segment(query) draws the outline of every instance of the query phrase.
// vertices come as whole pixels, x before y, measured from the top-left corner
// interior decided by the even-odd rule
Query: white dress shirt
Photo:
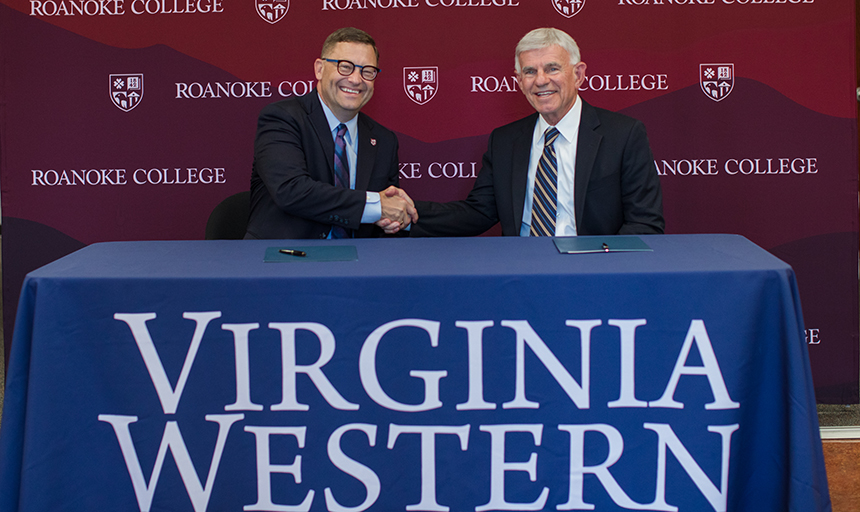
[[[556,152],[558,172],[556,228],[555,236],[577,236],[574,206],[574,181],[578,134],[582,109],[582,100],[578,95],[572,108],[555,127],[560,134],[553,144]],[[538,165],[544,149],[544,132],[551,127],[544,119],[540,115],[534,129],[529,164],[527,187],[520,236],[529,236],[530,232],[535,178]]]

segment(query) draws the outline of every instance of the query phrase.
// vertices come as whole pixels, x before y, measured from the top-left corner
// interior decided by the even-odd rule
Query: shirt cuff
[[[374,223],[380,220],[382,214],[380,196],[378,192],[366,191],[366,202],[361,219],[361,223],[368,224]]]

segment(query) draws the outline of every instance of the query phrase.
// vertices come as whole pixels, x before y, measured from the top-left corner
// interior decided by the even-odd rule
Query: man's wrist
[[[366,191],[366,201],[361,220],[361,223],[369,224],[374,223],[380,220],[382,216],[382,209],[380,195],[378,192]]]

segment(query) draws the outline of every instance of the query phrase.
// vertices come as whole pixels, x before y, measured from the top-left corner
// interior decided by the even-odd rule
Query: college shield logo
[[[410,99],[419,105],[423,105],[428,102],[435,96],[438,89],[438,67],[404,67],[403,70],[404,89]]]
[[[113,104],[123,111],[128,112],[137,106],[142,99],[143,93],[143,74],[110,74],[110,96]]]
[[[702,91],[712,100],[718,102],[726,98],[731,92],[733,88],[734,76],[734,65],[730,63],[715,64],[700,64],[700,83]]]
[[[585,0],[551,0],[554,7],[557,12],[566,18],[570,18],[579,13],[584,5]]]
[[[274,24],[281,20],[285,16],[289,9],[289,0],[256,0],[256,9],[261,18],[270,23]]]

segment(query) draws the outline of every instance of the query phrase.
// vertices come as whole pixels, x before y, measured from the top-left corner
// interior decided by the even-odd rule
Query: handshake
[[[413,202],[409,196],[402,189],[392,186],[379,193],[382,211],[382,218],[374,223],[385,231],[386,234],[392,234],[396,233],[410,224],[418,222],[418,215]]]

